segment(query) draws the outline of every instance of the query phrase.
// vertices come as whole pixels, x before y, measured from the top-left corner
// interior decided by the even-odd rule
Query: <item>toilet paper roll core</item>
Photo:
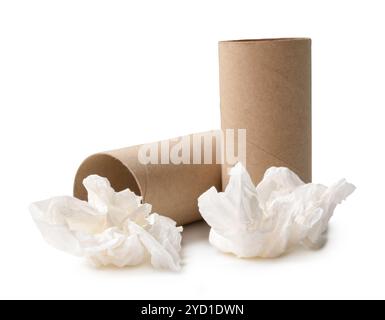
[[[281,38],[279,39],[235,40],[219,42],[219,62],[221,125],[222,129],[246,129],[246,166],[255,184],[261,181],[264,173],[271,166],[286,166],[299,175],[304,182],[311,182],[311,40],[307,38]],[[224,189],[227,185],[229,166],[225,164],[222,168],[222,185]]]

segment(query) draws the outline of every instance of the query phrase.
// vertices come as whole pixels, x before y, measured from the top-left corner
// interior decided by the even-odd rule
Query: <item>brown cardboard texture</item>
[[[295,172],[306,182],[311,182],[311,40],[304,38],[286,38],[281,39],[239,40],[219,42],[219,63],[221,118],[222,129],[246,129],[246,166],[255,184],[262,179],[265,170],[272,166],[286,166]],[[222,165],[222,183],[223,189],[228,183],[228,166]]]
[[[135,146],[122,149],[99,153],[91,156],[82,163],[76,175],[74,185],[74,196],[83,200],[87,200],[87,194],[82,182],[85,177],[92,174],[97,174],[109,179],[113,188],[118,191],[128,188],[138,195],[142,196],[145,202],[152,204],[154,212],[167,216],[177,221],[178,225],[187,224],[201,219],[197,205],[197,198],[213,185],[219,190],[221,186],[221,164],[171,164],[142,164],[138,159],[138,152],[142,146]],[[163,143],[170,144],[170,149],[180,142],[182,138],[177,138],[152,144],[160,147]],[[194,146],[191,142],[189,160],[193,163]],[[199,134],[211,140],[211,132]],[[216,140],[212,139],[212,149],[215,156]],[[187,136],[191,141],[193,136]],[[203,153],[203,143],[200,151]],[[212,163],[216,163],[214,158]]]

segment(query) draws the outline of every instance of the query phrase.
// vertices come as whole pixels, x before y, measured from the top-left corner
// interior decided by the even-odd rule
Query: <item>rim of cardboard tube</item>
[[[128,188],[138,196],[143,196],[143,191],[134,172],[120,161],[120,160],[107,153],[99,153],[90,156],[83,161],[76,174],[74,184],[73,191],[74,197],[86,201],[88,197],[85,187],[83,185],[83,179],[92,174],[96,174],[100,176],[105,177],[110,181],[112,187],[118,192]]]
[[[311,40],[311,38],[303,37],[293,37],[291,38],[271,38],[251,39],[243,39],[227,40],[219,41],[219,43],[237,43],[246,42],[244,43],[251,42],[275,42],[294,41],[307,41]]]

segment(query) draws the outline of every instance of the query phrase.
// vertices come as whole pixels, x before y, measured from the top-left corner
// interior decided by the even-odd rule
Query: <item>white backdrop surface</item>
[[[0,1],[0,135],[1,139],[0,228],[0,298],[92,298],[125,299],[155,298],[178,299],[232,298],[236,299],[301,298],[385,298],[385,255],[384,168],[385,106],[384,91],[385,57],[383,1],[167,1],[71,1]],[[27,210],[30,202],[58,195],[71,194],[74,174],[81,161],[92,153],[219,127],[219,103],[217,41],[226,39],[305,36],[313,38],[313,177],[315,182],[329,184],[344,177],[357,186],[355,193],[337,209],[331,222],[328,243],[321,251],[299,251],[275,260],[241,260],[218,252],[208,244],[208,227],[202,222],[184,228],[183,268],[180,273],[155,270],[147,266],[123,269],[92,269],[82,260],[57,251],[44,243]]]

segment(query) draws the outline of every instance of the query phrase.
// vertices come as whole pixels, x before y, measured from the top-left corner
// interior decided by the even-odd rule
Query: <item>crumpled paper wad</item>
[[[325,244],[328,223],[337,205],[349,196],[356,188],[344,179],[329,187],[314,183],[304,184],[298,176],[287,168],[272,167],[267,170],[262,181],[255,188],[249,175],[244,167],[239,163],[230,170],[230,181],[224,192],[219,192],[213,187],[199,197],[198,202],[200,211],[203,217],[211,227],[209,239],[211,244],[222,252],[232,253],[241,258],[257,257],[268,258],[278,257],[298,245],[314,249],[319,248]]]
[[[128,189],[116,193],[107,179],[96,175],[91,175],[85,179],[83,183],[88,192],[88,203],[72,197],[57,197],[44,201],[33,203],[30,207],[31,214],[46,241],[56,248],[77,256],[84,256],[97,266],[104,266],[111,265],[119,267],[138,265],[149,259],[155,268],[167,268],[176,271],[180,269],[181,234],[183,227],[177,227],[174,220],[155,213],[150,214],[152,209],[150,204],[142,203],[142,198],[136,195]]]

